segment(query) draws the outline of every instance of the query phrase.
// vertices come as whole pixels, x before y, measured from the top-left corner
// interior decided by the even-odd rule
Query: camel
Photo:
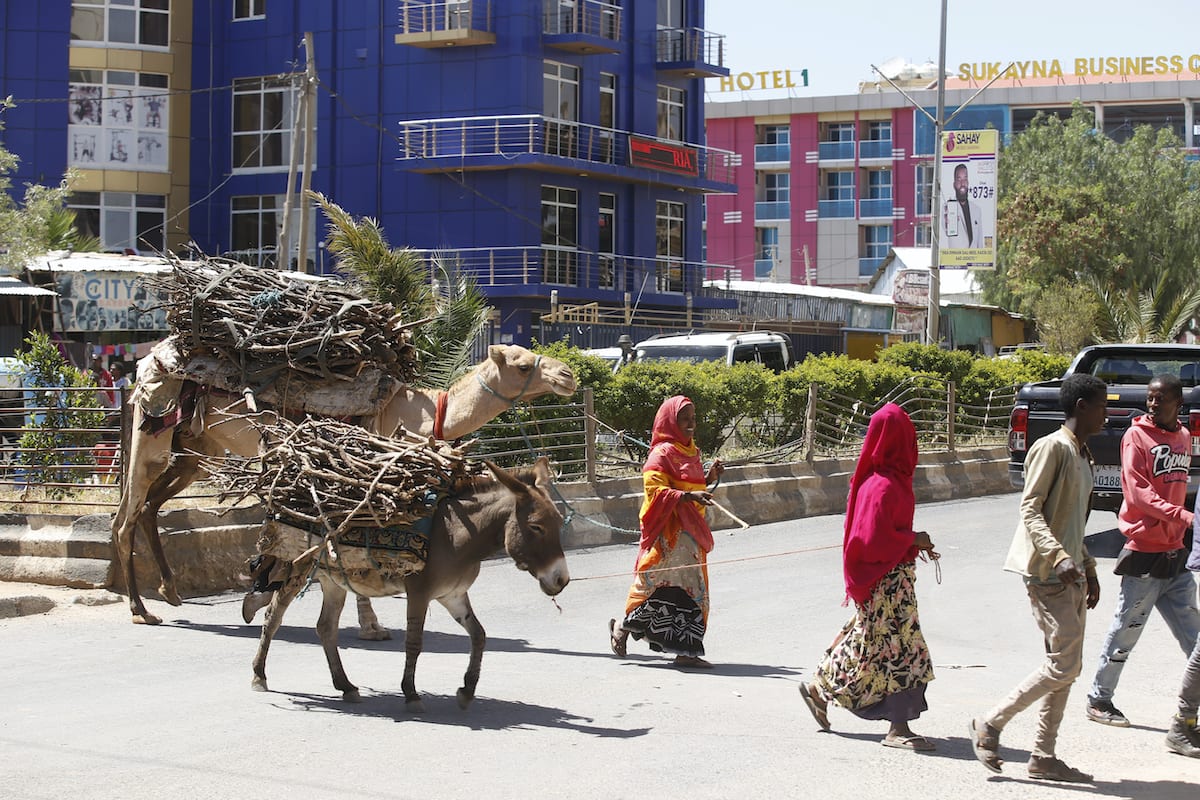
[[[214,403],[214,395],[200,394],[192,420],[155,434],[142,429],[146,417],[139,403],[133,402],[131,434],[121,495],[112,526],[117,557],[124,574],[134,624],[160,624],[162,619],[148,612],[139,593],[133,559],[135,534],[140,530],[153,555],[161,576],[160,595],[169,605],[181,605],[172,570],[166,560],[157,525],[157,515],[162,505],[205,474],[200,459],[222,457],[229,454],[250,458],[259,454],[261,438],[256,422],[270,421],[273,411],[251,412],[244,398],[230,395]],[[445,392],[395,383],[392,393],[375,416],[360,423],[373,432],[391,436],[402,426],[410,432],[452,440],[472,433],[517,402],[550,394],[570,396],[578,386],[569,366],[559,360],[516,345],[492,345],[486,358]],[[390,639],[390,632],[380,627],[367,598],[359,597],[360,638]],[[151,353],[138,363],[139,386],[147,385],[161,374],[162,366]]]

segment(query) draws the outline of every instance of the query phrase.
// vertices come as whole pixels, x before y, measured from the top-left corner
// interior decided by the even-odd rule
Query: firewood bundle
[[[391,305],[368,300],[340,283],[296,273],[249,266],[210,257],[199,267],[174,260],[172,273],[156,282],[161,296],[165,297],[168,322],[181,345],[194,355],[211,356],[238,367],[244,385],[262,387],[289,370],[292,377],[331,381],[350,381],[365,368],[377,369],[402,382],[412,382],[419,368],[417,350],[410,344],[410,329],[423,321],[402,322]]]
[[[329,419],[311,418],[297,424],[284,419],[261,427],[270,445],[258,459],[205,459],[201,463],[222,490],[222,498],[257,496],[276,519],[305,530],[324,533],[331,539],[350,529],[403,526],[432,513],[434,499],[448,494],[482,470],[482,463],[467,460],[464,448],[401,430],[391,437],[377,436],[359,427]]]

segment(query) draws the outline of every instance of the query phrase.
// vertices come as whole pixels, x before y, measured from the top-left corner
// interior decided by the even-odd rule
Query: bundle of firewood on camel
[[[362,428],[329,419],[310,418],[297,424],[284,419],[260,426],[267,445],[259,458],[207,458],[201,462],[221,490],[222,500],[258,497],[268,514],[258,542],[258,554],[270,559],[252,559],[251,571],[259,575],[269,573],[271,584],[290,578],[290,564],[312,564],[312,555],[323,568],[359,580],[393,580],[422,570],[428,553],[428,522],[440,499],[453,493],[483,470],[482,462],[468,461],[464,447],[402,430],[391,438],[370,434]],[[286,563],[283,570],[273,568],[279,561]]]
[[[173,258],[171,272],[153,282],[165,306],[172,335],[158,345],[139,368],[136,398],[145,412],[158,418],[175,406],[184,380],[244,398],[250,411],[256,411],[260,401],[275,408],[340,417],[365,416],[375,413],[394,391],[395,382],[410,383],[419,373],[418,353],[410,342],[412,329],[425,320],[403,321],[392,305],[369,300],[339,281],[255,267],[215,258],[186,263]]]

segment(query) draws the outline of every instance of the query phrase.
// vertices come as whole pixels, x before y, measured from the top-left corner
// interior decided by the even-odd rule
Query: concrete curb
[[[109,515],[90,515],[78,518],[0,515],[0,580],[86,588],[110,588],[124,592],[124,575],[114,562]],[[185,598],[248,587],[244,561],[254,554],[263,516],[257,507],[226,510],[192,509],[167,512],[160,517],[164,551],[175,573],[178,590]],[[720,503],[753,525],[843,512],[854,459],[728,468],[716,493]],[[594,482],[564,483],[556,486],[569,518],[563,542],[566,549],[636,541],[642,484],[640,476]],[[918,503],[1011,492],[1005,447],[922,455],[913,481]],[[161,581],[157,567],[147,552],[135,554],[135,571],[143,594],[151,595]],[[53,603],[47,598],[0,598],[0,617],[48,611],[36,600]],[[717,510],[709,515],[715,530],[728,529],[737,525]]]

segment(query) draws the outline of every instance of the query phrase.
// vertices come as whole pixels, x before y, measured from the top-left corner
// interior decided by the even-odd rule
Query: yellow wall
[[[1024,328],[1024,321],[1002,313],[992,313],[992,340],[997,352],[1000,347],[1019,344],[1025,341]]]
[[[885,336],[880,333],[856,332],[847,332],[846,337],[846,352],[849,357],[864,360],[876,360],[879,350],[886,346]]]

